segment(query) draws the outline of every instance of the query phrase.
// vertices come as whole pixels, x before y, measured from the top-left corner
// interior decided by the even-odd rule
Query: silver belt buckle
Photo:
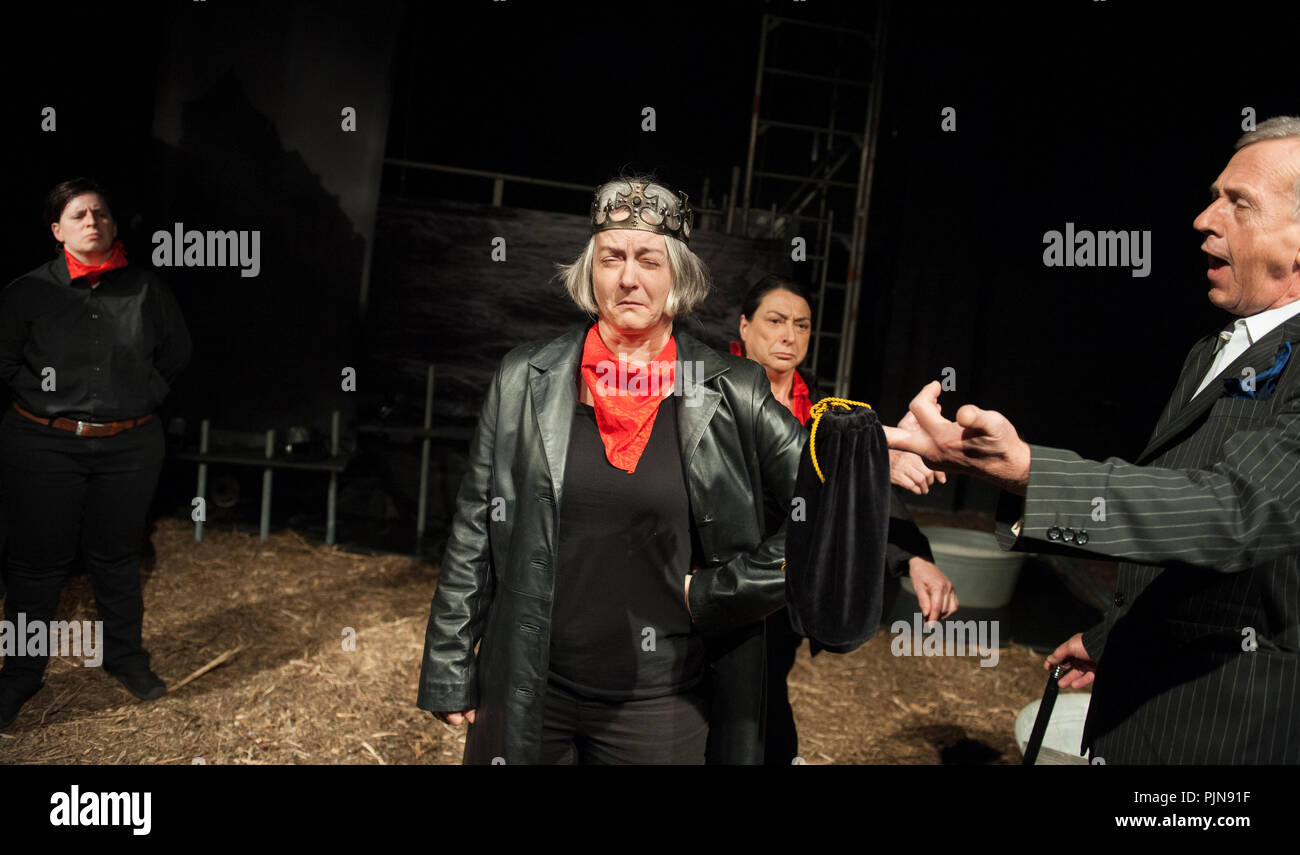
[[[83,433],[84,428],[89,427],[98,427],[103,426],[104,423],[85,422],[78,419],[75,434],[79,436],[84,434]]]

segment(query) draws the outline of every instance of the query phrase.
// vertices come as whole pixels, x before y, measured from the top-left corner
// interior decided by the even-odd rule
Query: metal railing
[[[406,197],[405,170],[410,169],[436,173],[471,176],[491,181],[490,204],[495,207],[503,206],[507,184],[517,184],[580,192],[590,196],[596,188],[589,184],[549,179],[503,172],[423,162],[397,158],[384,158],[384,166],[396,167],[403,171],[399,174],[397,196]],[[707,181],[699,203],[691,199],[690,206],[696,213],[696,230],[712,230],[715,222],[720,221],[726,224],[725,231],[730,232],[730,225],[734,220],[734,198],[724,194],[724,204],[716,209],[705,205],[709,186]],[[582,209],[568,204],[547,209],[570,214]]]

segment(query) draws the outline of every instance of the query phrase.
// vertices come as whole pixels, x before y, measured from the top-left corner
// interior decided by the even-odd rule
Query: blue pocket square
[[[1273,396],[1280,376],[1291,356],[1293,348],[1292,343],[1284,341],[1276,353],[1274,365],[1267,370],[1252,377],[1230,378],[1223,379],[1226,392],[1232,398],[1246,398],[1256,400],[1268,400]]]

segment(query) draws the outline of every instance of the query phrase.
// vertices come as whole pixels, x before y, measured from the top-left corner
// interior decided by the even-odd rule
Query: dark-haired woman
[[[758,362],[765,368],[774,397],[806,425],[813,405],[819,398],[815,381],[798,370],[807,354],[812,321],[811,307],[805,292],[797,282],[772,274],[752,286],[743,303],[739,327],[741,342],[732,344],[732,351]],[[790,764],[798,754],[797,733],[787,690],[787,679],[802,639],[791,627],[788,610],[783,609],[766,617],[768,681],[765,746],[765,762],[769,765]],[[926,541],[911,521],[904,504],[894,496],[887,566],[893,576],[909,575],[917,593],[920,608],[926,622],[947,617],[955,611],[959,603],[950,581],[931,560]],[[917,455],[890,453],[891,483],[918,493],[927,493],[930,484],[945,477],[928,469]],[[813,655],[820,650],[813,642]]]
[[[9,387],[14,401],[0,423],[0,486],[5,491],[8,533],[6,619],[48,628],[79,545],[94,591],[102,633],[96,641],[103,668],[137,697],[149,701],[165,694],[165,684],[153,673],[142,640],[143,601],[139,573],[147,512],[163,461],[165,436],[155,412],[190,357],[192,342],[172,293],[153,271],[128,264],[104,190],[88,178],[57,184],[46,200],[44,219],[60,247],[55,257],[0,290],[0,377]],[[0,672],[0,729],[12,724],[23,704],[40,689],[47,660],[44,650],[20,643]]]

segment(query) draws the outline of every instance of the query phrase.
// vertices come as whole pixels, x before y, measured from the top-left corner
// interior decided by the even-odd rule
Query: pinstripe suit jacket
[[[997,531],[1004,546],[1122,560],[1114,603],[1101,624],[1083,634],[1084,646],[1099,664],[1082,748],[1107,763],[1236,764],[1300,762],[1300,450],[1300,371],[1289,361],[1272,396],[1264,400],[1231,397],[1220,379],[1191,396],[1211,363],[1215,335],[1200,340],[1186,358],[1174,393],[1137,463],[1085,460],[1070,451],[1034,446],[1027,495],[1001,504]],[[1248,366],[1259,375],[1272,366],[1282,341],[1300,344],[1300,316],[1271,331],[1224,370],[1221,378],[1240,378]],[[1052,527],[1075,530],[1075,546],[1047,537]],[[1018,538],[1009,528],[1021,509],[1024,517]],[[1086,546],[1078,546],[1078,531],[1086,531]]]

